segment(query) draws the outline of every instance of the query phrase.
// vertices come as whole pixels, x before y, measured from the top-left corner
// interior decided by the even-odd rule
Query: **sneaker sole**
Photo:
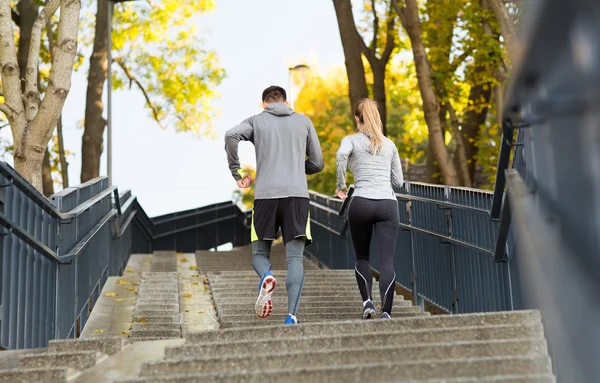
[[[363,312],[362,317],[363,320],[370,319],[371,319],[375,316],[376,312],[374,309],[370,309],[369,307],[369,309],[365,309]]]
[[[275,289],[276,285],[276,279],[272,276],[267,276],[263,282],[255,305],[255,312],[259,318],[265,318],[269,317],[272,311],[273,307],[271,298],[272,294]]]

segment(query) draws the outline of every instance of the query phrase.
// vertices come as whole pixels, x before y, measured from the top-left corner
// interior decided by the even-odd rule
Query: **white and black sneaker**
[[[362,320],[371,319],[375,316],[376,312],[373,302],[370,300],[366,300],[368,301],[363,302],[363,307]]]
[[[390,314],[386,312],[382,312],[381,316],[379,317],[382,319],[391,319],[391,318]]]

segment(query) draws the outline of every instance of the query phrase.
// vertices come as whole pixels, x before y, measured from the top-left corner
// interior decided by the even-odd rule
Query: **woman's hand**
[[[347,195],[346,191],[338,190],[337,189],[335,193],[336,195],[336,196],[342,200],[343,200],[347,199]]]

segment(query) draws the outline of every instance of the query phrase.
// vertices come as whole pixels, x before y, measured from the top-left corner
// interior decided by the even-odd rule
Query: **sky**
[[[213,123],[219,135],[215,140],[198,138],[190,133],[176,133],[171,129],[163,130],[150,118],[141,93],[135,89],[113,93],[112,121],[113,125],[113,182],[122,191],[130,188],[150,217],[230,200],[236,185],[229,171],[224,150],[223,133],[247,117],[259,113],[262,89],[275,84],[288,88],[288,67],[301,63],[309,63],[314,71],[344,65],[344,58],[332,2],[324,0],[252,0],[216,0],[216,10],[193,20],[198,26],[207,48],[215,49],[228,76],[217,89],[221,96],[215,103],[221,113]],[[63,111],[65,148],[74,154],[69,160],[69,176],[71,185],[79,184],[81,165],[81,137],[84,129],[77,127],[84,115],[88,56],[86,66],[73,75],[73,83]],[[255,165],[253,145],[243,142],[240,146],[240,159],[243,164]],[[101,175],[106,175],[106,149],[101,160]],[[9,137],[8,129],[2,129],[2,137]]]

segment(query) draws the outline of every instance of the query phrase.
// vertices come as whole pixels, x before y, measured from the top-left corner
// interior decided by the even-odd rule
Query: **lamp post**
[[[293,109],[292,88],[292,72],[295,71],[301,71],[310,70],[310,67],[306,65],[302,64],[293,67],[289,67],[288,70],[288,76],[289,102],[290,105]]]
[[[113,0],[107,0],[107,28],[108,32],[107,39],[107,54],[108,58],[107,77],[107,173],[109,186],[112,186],[112,129],[111,113],[112,101],[111,97],[112,89],[112,72],[111,68],[112,64],[112,13]]]

